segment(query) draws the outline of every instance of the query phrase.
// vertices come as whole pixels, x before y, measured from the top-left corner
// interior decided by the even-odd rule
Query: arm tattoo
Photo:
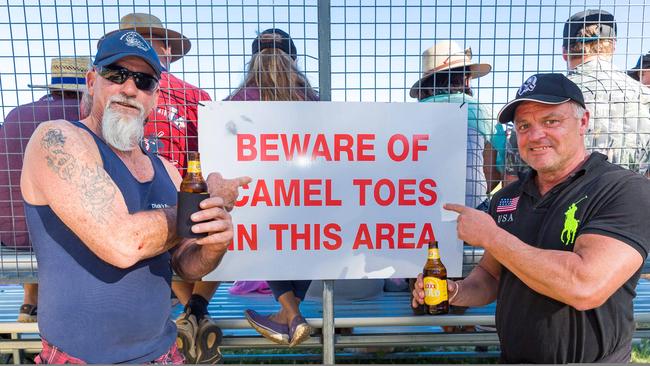
[[[66,138],[60,129],[49,129],[46,133],[41,142],[41,145],[47,152],[46,158],[48,167],[51,169],[63,180],[70,181],[76,169],[76,162],[73,156],[65,152],[63,148]]]
[[[107,209],[112,202],[116,194],[116,188],[107,173],[97,164],[94,169],[86,165],[81,169],[80,178],[76,185],[80,188],[81,197],[83,205],[95,218],[99,223],[106,223]]]
[[[48,167],[59,176],[62,180],[72,182],[79,189],[81,202],[84,207],[99,223],[107,223],[106,218],[107,214],[106,209],[113,201],[117,190],[110,177],[98,163],[94,168],[86,164],[82,166],[76,161],[75,157],[64,150],[66,138],[60,129],[49,129],[45,134],[41,141],[42,148],[47,152],[45,157]]]

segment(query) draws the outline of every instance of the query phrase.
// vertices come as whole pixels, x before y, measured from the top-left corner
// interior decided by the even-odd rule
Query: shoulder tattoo
[[[67,181],[71,180],[75,170],[76,170],[76,162],[73,156],[64,151],[64,147],[66,138],[60,129],[49,129],[42,138],[41,143],[42,148],[47,151],[46,158],[48,167],[52,170],[62,179]]]
[[[117,189],[110,177],[98,163],[94,167],[87,164],[80,164],[74,156],[65,151],[66,138],[60,129],[52,128],[46,132],[41,141],[41,146],[46,152],[45,158],[48,166],[61,179],[72,183],[79,189],[81,202],[88,212],[100,223],[106,223],[107,207],[113,202]]]

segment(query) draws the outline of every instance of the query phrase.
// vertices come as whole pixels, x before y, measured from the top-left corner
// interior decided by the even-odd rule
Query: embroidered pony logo
[[[575,215],[578,209],[577,204],[583,200],[587,198],[587,196],[585,196],[569,206],[566,212],[564,213],[565,215],[564,227],[561,233],[561,241],[566,245],[573,244],[575,241],[575,237],[577,230],[580,221],[575,218]]]

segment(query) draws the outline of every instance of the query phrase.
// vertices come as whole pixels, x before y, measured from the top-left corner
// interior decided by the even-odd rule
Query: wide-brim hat
[[[27,85],[31,88],[44,89],[48,89],[56,91],[67,91],[82,92],[86,90],[86,81],[85,77],[91,61],[89,57],[61,57],[57,58],[53,58],[51,62],[50,73],[50,83],[46,85]]]
[[[173,30],[168,29],[164,27],[160,19],[153,15],[145,13],[133,13],[123,16],[120,20],[120,24],[119,28],[122,30],[134,30],[142,35],[143,37],[165,41],[170,46],[172,51],[171,62],[175,62],[188,53],[191,47],[191,43],[189,39],[180,33]]]
[[[409,95],[413,98],[417,98],[420,90],[427,79],[436,73],[447,70],[456,69],[463,72],[470,73],[470,78],[478,78],[487,75],[492,69],[491,65],[482,63],[473,63],[471,48],[463,49],[454,41],[442,41],[424,51],[422,55],[422,70],[424,70],[421,78],[411,87]]]

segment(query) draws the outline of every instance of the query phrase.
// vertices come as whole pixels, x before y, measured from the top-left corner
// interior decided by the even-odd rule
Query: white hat
[[[492,67],[488,64],[476,63],[471,62],[472,56],[471,47],[464,50],[454,41],[441,41],[423,52],[422,57],[422,69],[424,70],[421,78],[411,87],[409,95],[413,98],[417,98],[421,87],[425,80],[434,74],[441,71],[458,68],[467,68],[471,74],[470,78],[479,78],[489,73]]]
[[[172,55],[171,62],[175,62],[188,53],[191,47],[191,43],[189,39],[177,31],[165,28],[159,18],[153,15],[145,13],[131,13],[124,16],[120,19],[120,24],[119,28],[122,30],[133,29],[144,37],[149,38],[158,39],[166,42],[171,48]]]

